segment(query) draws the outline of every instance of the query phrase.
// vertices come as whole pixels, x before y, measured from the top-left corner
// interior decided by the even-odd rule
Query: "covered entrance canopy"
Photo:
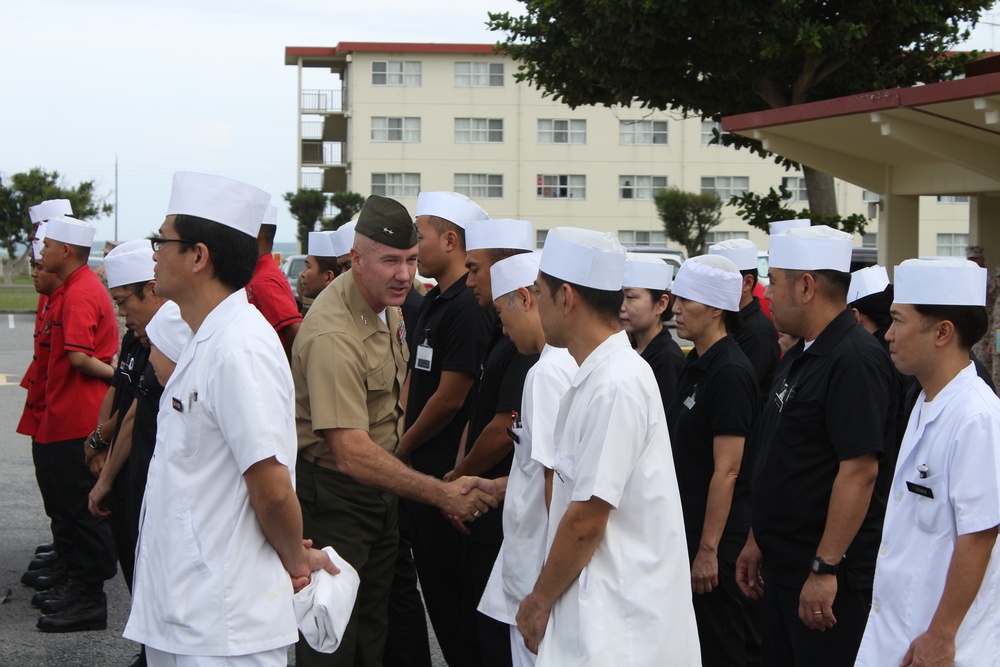
[[[995,257],[1000,256],[1000,56],[975,62],[967,69],[967,78],[908,88],[896,88],[771,110],[722,118],[723,130],[763,141],[764,148],[880,194],[878,262],[890,269],[904,259],[918,256],[919,195],[970,195],[970,244],[982,244]]]

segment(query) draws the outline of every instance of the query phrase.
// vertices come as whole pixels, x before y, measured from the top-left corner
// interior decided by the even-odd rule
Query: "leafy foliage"
[[[308,233],[316,230],[316,224],[321,218],[325,210],[328,200],[328,196],[318,190],[300,189],[298,191],[285,193],[283,197],[288,204],[290,212],[297,222],[297,238],[301,248],[306,248],[308,244]]]
[[[733,196],[728,203],[737,208],[736,214],[750,225],[766,232],[769,230],[768,223],[781,220],[800,219],[810,219],[814,225],[825,225],[851,233],[864,234],[868,221],[865,216],[858,214],[847,216],[832,216],[812,215],[807,207],[798,211],[785,206],[791,194],[782,184],[776,192],[773,186],[765,196],[752,192],[748,192],[741,196]]]
[[[722,200],[714,193],[691,193],[672,187],[656,193],[654,197],[657,210],[662,221],[668,238],[684,246],[689,257],[705,254],[707,233],[721,222],[721,214]]]
[[[338,213],[333,217],[323,221],[323,228],[327,230],[333,230],[337,229],[351,220],[361,209],[365,201],[365,197],[358,193],[348,191],[332,193],[329,198],[330,203],[338,209]]]

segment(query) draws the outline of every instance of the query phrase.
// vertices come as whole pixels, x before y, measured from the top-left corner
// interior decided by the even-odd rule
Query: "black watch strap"
[[[820,575],[833,575],[837,574],[839,568],[839,564],[830,564],[825,562],[821,556],[815,556],[812,560],[810,569],[812,573]]]

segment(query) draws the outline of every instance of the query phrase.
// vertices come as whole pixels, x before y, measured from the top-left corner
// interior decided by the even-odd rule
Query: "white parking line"
[[[12,314],[8,314],[8,328],[10,329],[14,329],[15,327],[15,322],[14,315]]]

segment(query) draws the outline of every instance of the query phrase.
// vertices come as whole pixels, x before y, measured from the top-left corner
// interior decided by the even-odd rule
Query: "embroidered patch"
[[[405,322],[403,316],[402,308],[397,308],[398,321],[397,330],[397,338],[401,346],[405,344],[407,340]]]

